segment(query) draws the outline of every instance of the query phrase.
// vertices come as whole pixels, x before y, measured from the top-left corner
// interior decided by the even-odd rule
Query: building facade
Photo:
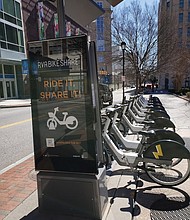
[[[22,19],[21,6],[21,0],[0,0],[0,100],[3,99],[16,98],[20,97],[24,94],[23,81],[25,80],[22,71],[22,65],[21,61],[26,59],[25,53],[24,32]]]
[[[181,88],[190,88],[190,67],[188,63],[190,56],[190,0],[160,0],[159,9],[159,27],[158,54],[159,84],[161,89],[173,89],[178,90]]]
[[[111,6],[106,0],[102,0],[100,1],[94,0],[98,6],[99,6],[105,10],[105,12],[102,16],[98,17],[96,21],[92,22],[88,27],[88,33],[91,39],[92,40],[96,42],[97,52],[97,56],[98,72],[99,80],[101,83],[110,84],[112,83],[112,60],[111,31],[111,15],[112,13]]]
[[[97,5],[105,11],[105,13],[90,24],[84,27],[79,25],[66,15],[65,14],[66,30],[66,36],[70,36],[82,34],[87,34],[91,40],[96,42],[97,56],[98,69],[99,81],[103,83],[110,84],[112,83],[112,59],[111,36],[111,5],[105,0],[99,0],[101,1],[93,0]],[[36,0],[22,0],[22,7],[23,17],[25,28],[25,34],[26,46],[28,45],[27,42],[40,40],[47,39],[51,39],[59,37],[59,31],[56,27],[58,22],[57,13],[56,2],[47,2],[49,1],[40,2]],[[28,47],[26,50],[28,51]]]
[[[56,2],[32,0],[0,0],[0,99],[21,98],[30,98],[29,73],[29,67],[27,58],[28,56],[28,42],[35,41],[39,41],[47,39],[53,39],[59,37],[58,20],[57,6]],[[66,29],[65,32],[66,36],[70,36],[84,34],[91,36],[91,40],[96,41],[97,49],[98,72],[101,80],[105,83],[111,83],[111,75],[112,71],[111,58],[111,5],[105,0],[101,1],[93,1],[105,10],[105,14],[92,23],[93,30],[88,26],[81,26],[65,14],[65,25]]]

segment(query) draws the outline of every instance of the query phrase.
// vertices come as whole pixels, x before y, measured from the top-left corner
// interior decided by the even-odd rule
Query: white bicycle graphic
[[[72,116],[68,116],[68,112],[62,112],[63,116],[63,120],[62,121],[60,120],[56,117],[56,113],[59,111],[59,107],[55,107],[57,108],[54,108],[54,112],[48,112],[49,119],[47,121],[47,126],[49,129],[50,130],[54,130],[56,129],[58,124],[60,125],[64,125],[69,129],[73,130],[73,129],[77,128],[78,124],[78,121],[76,117]]]

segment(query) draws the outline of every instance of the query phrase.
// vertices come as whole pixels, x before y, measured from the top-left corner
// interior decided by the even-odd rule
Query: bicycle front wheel
[[[187,180],[190,174],[190,159],[186,159],[174,158],[174,162],[176,160],[179,162],[175,164],[177,165],[170,165],[170,166],[162,164],[157,165],[153,163],[145,162],[144,164],[147,175],[155,182],[161,185],[166,186],[175,186],[180,184]]]

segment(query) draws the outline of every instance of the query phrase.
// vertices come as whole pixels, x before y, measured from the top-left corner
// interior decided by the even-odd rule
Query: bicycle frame
[[[108,117],[104,127],[102,136],[103,136],[104,141],[109,149],[113,155],[118,164],[122,166],[127,166],[131,167],[131,169],[137,168],[141,168],[138,166],[139,162],[152,162],[156,164],[164,163],[166,165],[171,165],[171,160],[158,160],[152,157],[148,154],[147,153],[148,157],[146,158],[141,154],[139,153],[144,151],[145,146],[141,145],[140,149],[139,147],[139,152],[128,151],[124,151],[120,149],[117,148],[117,147],[111,139],[108,133],[108,128],[111,121],[112,120]]]
[[[117,109],[111,109],[107,114],[107,119],[104,125],[102,136],[103,136],[103,141],[108,150],[113,156],[119,165],[124,166],[128,166],[134,172],[140,169],[144,170],[152,180],[156,183],[167,186],[173,186],[178,185],[184,182],[189,177],[190,173],[190,153],[188,149],[184,146],[184,142],[179,135],[179,138],[174,132],[165,130],[149,131],[141,131],[142,137],[143,137],[141,141],[129,141],[123,137],[121,133],[117,127],[115,123],[117,119],[118,114]],[[109,132],[110,126],[112,131],[116,134],[116,138],[122,143],[122,148],[119,147],[113,138],[113,141],[111,137]],[[113,119],[110,117],[114,113]],[[157,139],[160,135],[161,139]],[[168,136],[171,138],[169,140]],[[181,142],[175,141],[177,140]]]

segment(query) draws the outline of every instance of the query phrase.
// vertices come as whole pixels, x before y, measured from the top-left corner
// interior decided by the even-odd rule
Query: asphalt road
[[[22,107],[18,108],[4,108],[0,109],[0,172],[5,168],[13,164],[32,153],[33,151],[32,128],[31,114],[31,110],[30,107]]]

